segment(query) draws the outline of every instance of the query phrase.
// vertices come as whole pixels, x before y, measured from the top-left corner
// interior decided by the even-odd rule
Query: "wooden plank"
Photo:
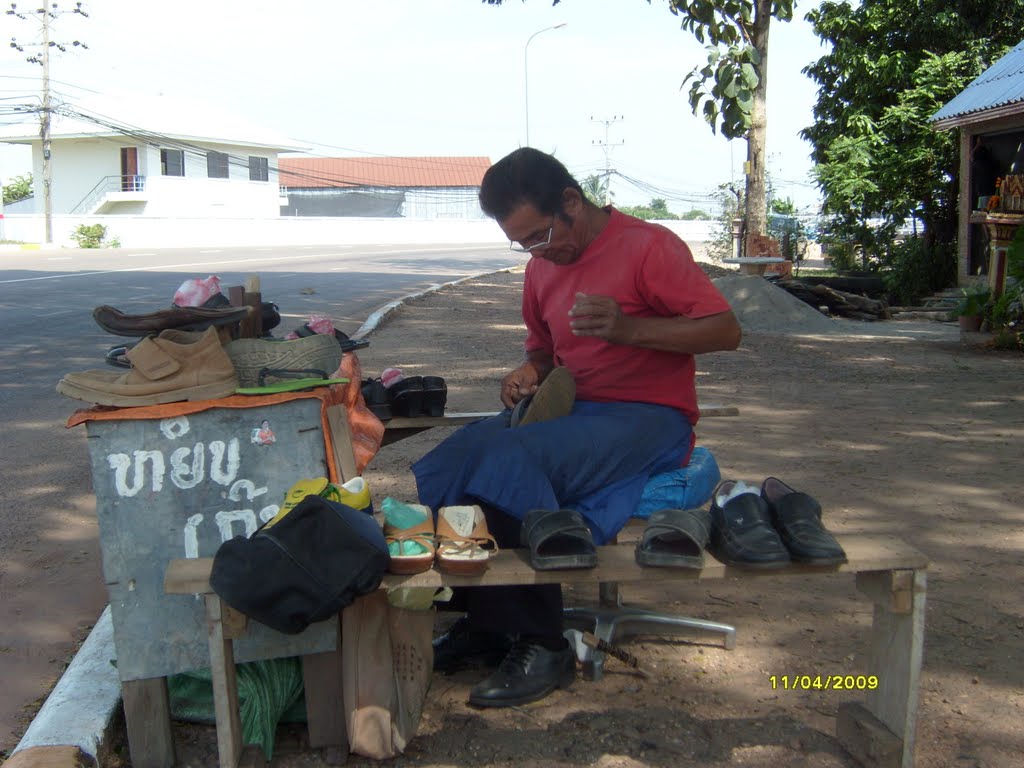
[[[173,739],[171,731],[171,720],[166,677],[122,681],[122,700],[132,765],[138,768],[171,768],[175,762]]]
[[[342,747],[345,754],[348,750],[348,739],[342,695],[341,635],[339,620],[336,651],[301,656],[306,703],[308,731],[310,746],[316,748]]]
[[[919,692],[919,679],[923,656],[925,612],[926,571],[918,570],[914,573],[912,607],[910,613],[895,613],[886,605],[875,603],[869,651],[868,668],[871,674],[878,675],[879,683],[877,689],[868,691],[866,701],[868,710],[902,740],[903,750],[900,765],[904,768],[912,768]]]
[[[872,768],[899,768],[903,750],[903,742],[889,730],[887,726],[870,713],[863,705],[857,702],[843,702],[839,707],[837,718],[837,738],[840,743],[860,764]]]
[[[640,567],[635,563],[634,547],[629,543],[598,547],[598,566],[593,569],[550,571],[536,571],[528,564],[528,551],[521,549],[504,549],[492,560],[489,569],[481,576],[461,576],[442,573],[435,569],[411,576],[385,575],[383,583],[384,588],[495,585],[552,583],[645,582],[672,580],[709,580],[725,578],[759,578],[780,576],[923,569],[927,567],[927,558],[917,550],[891,536],[840,536],[840,541],[848,556],[848,564],[825,568],[796,564],[779,569],[757,571],[725,566],[708,556],[703,570]],[[172,560],[165,574],[164,590],[172,594],[204,593],[210,590],[208,581],[212,558]]]
[[[424,428],[454,426],[458,426],[496,415],[497,411],[487,412],[450,412],[438,417],[429,416],[411,417],[396,417],[384,423],[386,430],[397,430],[413,428]],[[730,417],[739,415],[739,407],[717,404],[700,404],[700,413],[702,417]]]
[[[340,475],[336,482],[342,483],[357,476],[356,461],[353,450],[346,408],[342,405],[332,405],[327,407],[326,412],[334,457],[335,465]]]
[[[236,672],[232,641],[226,638],[222,621],[222,604],[219,597],[212,593],[205,596],[208,627],[211,679],[213,691],[219,764],[221,768],[237,768],[242,750],[242,738]]]

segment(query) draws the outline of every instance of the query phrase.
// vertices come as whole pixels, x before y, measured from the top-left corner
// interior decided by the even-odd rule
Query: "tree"
[[[604,206],[609,198],[614,197],[614,193],[609,190],[610,176],[600,176],[595,174],[589,176],[581,182],[581,186],[586,196],[590,201],[599,206]]]
[[[620,209],[623,213],[645,220],[675,220],[681,218],[668,210],[666,200],[659,198],[653,198],[648,206],[621,206]]]
[[[911,215],[923,222],[925,251],[936,255],[938,271],[949,273],[956,263],[952,244],[956,237],[958,178],[958,146],[953,133],[933,131],[927,120],[1020,38],[1024,6],[1012,2],[994,13],[990,3],[972,0],[864,0],[855,6],[845,2],[826,2],[806,16],[819,36],[831,44],[831,51],[804,70],[819,86],[813,124],[802,133],[812,143],[818,183],[824,195],[824,213],[831,215],[833,231],[862,244],[865,264],[870,254],[879,257],[891,231]]]
[[[767,230],[767,204],[765,180],[766,136],[767,128],[766,105],[769,25],[772,18],[788,22],[793,16],[794,0],[668,0],[671,13],[682,18],[682,28],[693,33],[700,43],[709,42],[707,66],[694,68],[683,81],[692,81],[689,91],[690,104],[694,114],[702,114],[715,133],[719,129],[727,138],[747,138],[746,206],[744,210],[745,232],[752,234],[765,234]],[[482,0],[489,4],[500,5],[504,0]]]
[[[767,233],[766,156],[767,115],[766,109],[768,46],[771,18],[786,21],[792,20],[794,0],[668,0],[672,13],[683,17],[682,28],[693,33],[699,42],[708,41],[708,62],[703,68],[695,68],[683,82],[692,81],[689,91],[690,104],[694,114],[702,113],[714,132],[718,126],[729,139],[745,137],[747,141],[747,159],[744,219],[744,231],[748,234],[763,234]]]
[[[3,186],[2,193],[3,203],[7,204],[31,197],[33,196],[32,185],[33,180],[31,173],[27,177],[19,175],[9,179],[9,183]]]

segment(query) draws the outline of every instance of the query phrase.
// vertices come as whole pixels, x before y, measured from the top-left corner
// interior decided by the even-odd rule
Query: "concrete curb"
[[[352,339],[361,339],[366,337],[374,330],[390,315],[408,301],[426,296],[448,287],[457,285],[467,281],[494,274],[507,273],[522,269],[522,266],[514,266],[496,270],[492,270],[477,273],[455,280],[440,284],[435,284],[421,291],[408,294],[394,301],[387,303],[372,313],[356,332],[351,335]]]
[[[42,765],[70,765],[68,747],[75,747],[95,761],[106,741],[110,724],[120,704],[121,690],[119,677],[114,663],[116,659],[110,610],[108,605],[81,647],[4,765],[14,768]]]
[[[110,610],[108,605],[94,627],[6,762],[3,768],[74,768],[83,764],[80,758],[82,753],[99,766],[99,755],[107,742],[114,715],[120,706],[121,696],[120,680],[114,663],[116,659]],[[369,316],[352,338],[365,338],[391,314],[408,301],[429,295],[444,288],[489,275],[509,272],[523,268],[517,266],[473,274],[406,295],[381,307]]]

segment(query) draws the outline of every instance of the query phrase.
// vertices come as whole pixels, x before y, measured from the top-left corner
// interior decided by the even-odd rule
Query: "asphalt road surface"
[[[247,275],[259,274],[263,298],[278,304],[283,322],[272,332],[278,336],[302,325],[313,313],[331,317],[339,329],[353,334],[376,309],[401,297],[467,276],[520,264],[524,258],[498,243],[477,245],[307,246],[302,247],[85,250],[0,251],[0,326],[5,340],[0,345],[0,409],[3,440],[0,456],[0,684],[0,758],[12,751],[29,721],[29,706],[44,697],[70,660],[75,643],[86,635],[107,602],[84,428],[64,429],[65,420],[83,404],[58,394],[53,387],[65,372],[104,367],[103,357],[109,347],[122,339],[102,331],[91,318],[92,308],[106,303],[133,315],[169,307],[175,290],[186,279],[217,274],[225,287],[244,284]]]

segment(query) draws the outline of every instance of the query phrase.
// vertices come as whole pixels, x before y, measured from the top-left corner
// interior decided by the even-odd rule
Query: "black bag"
[[[221,544],[215,555],[210,577],[211,587],[228,605],[249,617],[283,633],[298,634],[311,623],[328,619],[338,613],[355,599],[378,589],[390,559],[382,530],[372,516],[342,504],[310,494],[271,527],[263,526],[248,538],[239,536]]]

